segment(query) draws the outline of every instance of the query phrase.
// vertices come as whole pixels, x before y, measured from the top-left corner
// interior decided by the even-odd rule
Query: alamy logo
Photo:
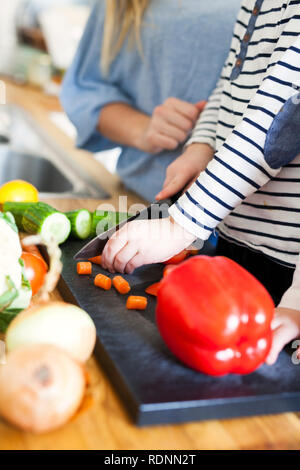
[[[294,365],[298,365],[300,362],[300,353],[299,355],[300,339],[296,340],[292,343],[292,349],[296,349],[297,350],[293,352],[292,357],[292,362]]]

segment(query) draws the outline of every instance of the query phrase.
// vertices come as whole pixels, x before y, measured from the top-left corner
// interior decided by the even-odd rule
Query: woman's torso
[[[83,107],[92,106],[91,100],[96,99],[97,89],[101,94],[101,85],[97,88],[95,81],[99,79],[104,87],[110,84],[120,89],[132,106],[145,113],[151,115],[155,106],[162,104],[168,97],[173,96],[194,103],[200,100],[207,99],[214,87],[228,53],[234,24],[241,0],[216,0],[209,2],[202,0],[152,0],[145,14],[141,35],[143,50],[143,60],[136,46],[130,48],[126,42],[112,64],[107,77],[102,77],[96,68],[100,62],[101,38],[105,14],[105,0],[99,0],[88,26],[94,30],[87,33],[76,57],[77,65],[67,73],[66,88],[72,86],[74,91],[65,90],[65,102],[71,109],[71,120],[73,115],[76,127],[80,128],[80,119],[84,121],[88,120],[88,113],[84,114]],[[146,154],[134,148],[123,147],[118,163],[117,170],[125,185],[151,201],[161,188],[164,179],[166,167],[182,152],[182,146],[175,151],[152,155]],[[113,147],[115,144],[95,134],[93,138],[93,145],[79,145],[90,150],[97,151]],[[102,103],[96,103],[93,118],[95,122],[95,110],[99,114]],[[89,75],[94,73],[94,80]],[[75,104],[78,99],[83,102]]]

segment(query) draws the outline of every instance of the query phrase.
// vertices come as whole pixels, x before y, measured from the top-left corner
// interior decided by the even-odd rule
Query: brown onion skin
[[[6,364],[0,367],[0,414],[9,422],[22,430],[38,434],[48,432],[58,428],[67,422],[76,412],[83,400],[86,384],[84,369],[80,363],[76,361],[63,350],[51,345],[33,345],[20,348],[8,355]]]

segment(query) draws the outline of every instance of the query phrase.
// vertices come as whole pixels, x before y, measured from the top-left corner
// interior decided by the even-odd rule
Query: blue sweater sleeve
[[[130,98],[121,90],[119,86],[107,77],[102,77],[100,66],[101,42],[102,41],[105,12],[104,2],[97,2],[92,11],[76,54],[72,64],[67,72],[63,82],[62,92],[60,98],[63,106],[69,118],[75,126],[77,130],[77,147],[85,149],[94,152],[108,149],[116,147],[116,143],[112,142],[101,135],[97,128],[99,117],[101,110],[106,104],[114,102],[122,102],[130,104]]]

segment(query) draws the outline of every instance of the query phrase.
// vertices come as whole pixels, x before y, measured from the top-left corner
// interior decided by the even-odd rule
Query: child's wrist
[[[185,227],[181,225],[171,216],[169,216],[170,220],[170,222],[173,226],[176,229],[182,231],[183,237],[186,242],[186,247],[192,244],[197,238],[196,236],[187,230],[186,229]]]
[[[202,153],[209,154],[213,155],[215,151],[209,144],[205,143],[198,143],[194,142],[187,146],[186,145],[185,153],[189,154],[190,153]]]

